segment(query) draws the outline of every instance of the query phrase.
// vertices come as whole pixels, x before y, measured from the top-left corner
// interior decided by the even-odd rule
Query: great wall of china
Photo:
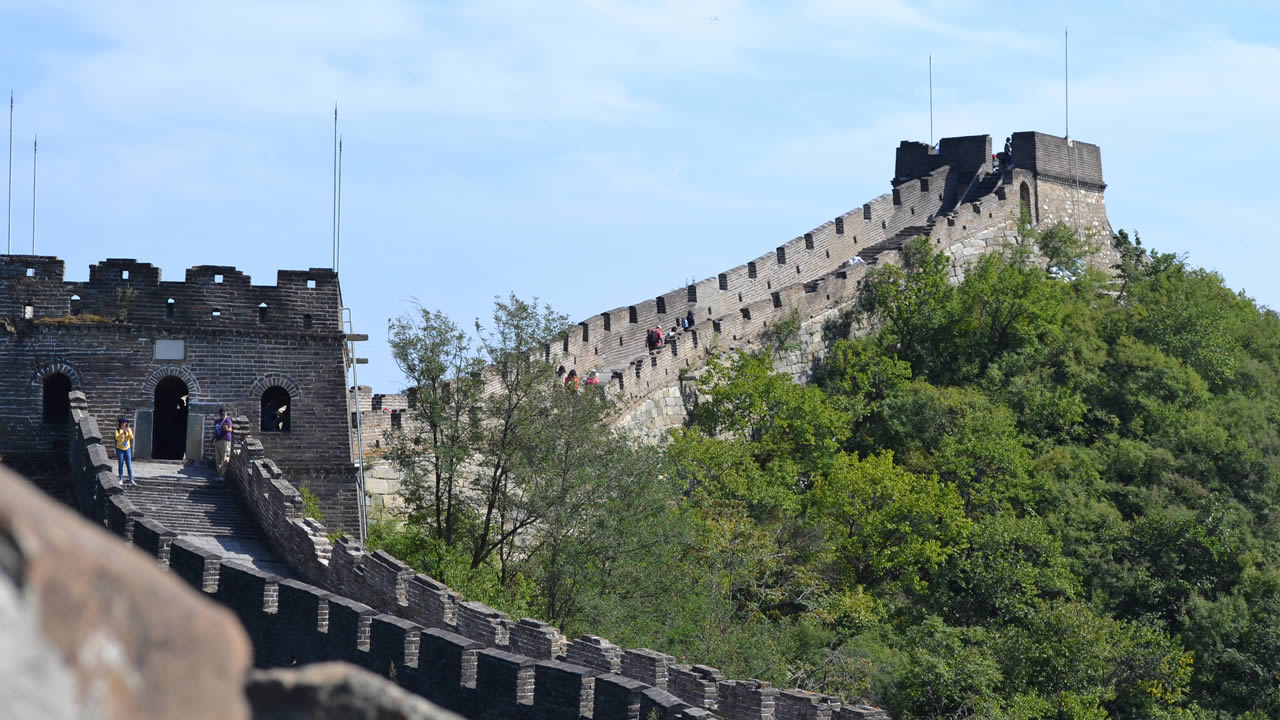
[[[687,420],[693,380],[713,353],[755,347],[769,328],[794,316],[800,321],[799,349],[780,355],[776,369],[803,381],[826,349],[822,325],[854,302],[868,267],[894,261],[904,241],[922,234],[951,257],[954,281],[984,254],[1018,240],[1018,221],[1024,211],[1035,228],[1062,221],[1090,239],[1095,249],[1094,264],[1107,268],[1117,260],[1110,243],[1112,229],[1106,215],[1100,149],[1095,145],[1034,132],[1011,135],[1011,156],[1002,168],[994,167],[990,135],[944,138],[935,150],[923,143],[905,141],[898,147],[892,190],[779,246],[774,250],[717,275],[633,305],[614,308],[578,322],[574,330],[544,345],[543,357],[583,376],[594,368],[623,408],[617,423],[653,442]],[[410,399],[403,393],[376,393],[364,386],[349,398],[363,425],[363,452],[375,455],[408,413]],[[398,485],[394,471],[375,462],[367,473],[376,504],[394,504]],[[657,325],[667,333],[667,343],[657,352],[646,348],[646,332]],[[690,311],[696,322],[688,331],[677,326]]]
[[[0,317],[5,318],[0,360],[29,372],[10,373],[0,387],[5,426],[0,449],[64,455],[75,507],[238,616],[255,644],[255,665],[270,667],[328,659],[353,662],[444,706],[475,718],[724,718],[728,720],[886,718],[881,710],[797,690],[782,691],[755,680],[727,680],[714,668],[680,663],[651,649],[624,649],[593,635],[570,640],[545,622],[513,618],[458,594],[383,552],[369,552],[356,541],[329,541],[330,528],[304,517],[300,487],[320,488],[339,528],[352,529],[355,493],[352,459],[404,418],[407,397],[345,392],[342,371],[348,361],[336,277],[324,269],[282,274],[274,290],[255,286],[232,268],[192,268],[185,283],[161,283],[158,270],[129,259],[96,265],[87,284],[65,283],[58,259],[6,255],[0,262]],[[822,350],[821,323],[853,301],[868,266],[893,261],[904,240],[923,234],[952,257],[956,279],[977,258],[1016,238],[1020,214],[1040,226],[1062,220],[1100,241],[1098,263],[1108,264],[1110,228],[1105,212],[1099,148],[1038,133],[1017,133],[1002,167],[993,167],[989,135],[943,139],[937,152],[919,142],[900,145],[892,191],[725,273],[642,303],[601,312],[541,349],[546,359],[580,371],[598,369],[625,409],[618,422],[654,438],[684,420],[680,379],[701,369],[712,351],[752,347],[771,326],[796,314],[803,348],[779,361],[782,369],[802,377]],[[123,409],[155,425],[171,400],[179,401],[183,431],[172,439],[155,430],[153,445],[173,441],[172,450],[190,463],[208,458],[203,422],[219,403],[238,408],[236,451],[227,478],[248,517],[288,569],[282,575],[254,568],[175,531],[130,499],[117,482],[101,427]],[[341,430],[320,419],[344,409],[368,419],[365,448],[352,448]],[[644,331],[655,325],[666,327],[693,311],[696,325],[673,333],[663,349],[648,351]],[[290,414],[287,424],[270,418],[277,389],[285,393]],[[339,450],[318,467],[310,454],[336,437]],[[137,286],[116,321],[84,318],[121,311],[121,288]],[[223,361],[228,347],[246,356],[243,361]],[[161,392],[174,377],[183,385],[171,395]]]

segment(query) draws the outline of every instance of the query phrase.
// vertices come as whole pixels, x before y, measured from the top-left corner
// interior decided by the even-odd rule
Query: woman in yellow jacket
[[[115,432],[115,443],[118,465],[118,474],[121,485],[124,485],[124,470],[128,468],[129,485],[137,486],[133,476],[131,459],[134,434],[128,423],[128,419],[122,416],[118,420],[118,426]]]

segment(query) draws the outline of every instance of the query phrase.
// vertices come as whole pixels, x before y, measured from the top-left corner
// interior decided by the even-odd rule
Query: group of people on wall
[[[118,473],[118,480],[122,486],[138,486],[133,473],[132,463],[135,435],[127,417],[121,415],[117,421],[117,426],[114,436]],[[213,434],[215,453],[215,466],[218,476],[224,475],[230,458],[233,435],[233,422],[230,415],[225,408],[219,408],[217,420],[214,425]],[[124,481],[127,472],[128,482]]]
[[[584,385],[589,388],[598,387],[600,383],[598,371],[594,369],[590,370],[585,380],[581,380],[578,375],[576,369],[569,369],[567,372],[565,367],[562,365],[557,368],[556,374],[557,379],[561,381],[567,390],[572,392],[576,392],[580,389],[580,385]]]
[[[656,325],[646,333],[646,344],[650,352],[660,349],[665,346],[667,336],[660,325]],[[680,330],[689,330],[695,325],[695,317],[693,311],[689,310],[684,317],[677,324],[672,326],[669,331],[671,335]]]

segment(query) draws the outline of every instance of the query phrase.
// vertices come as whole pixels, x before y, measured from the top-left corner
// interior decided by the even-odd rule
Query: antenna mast
[[[35,255],[36,229],[36,174],[38,146],[38,134],[33,141],[33,177],[32,200],[32,255]]]
[[[343,142],[340,135],[338,143],[337,183],[335,233],[335,261],[334,270],[337,271],[340,264],[340,245],[341,223],[341,200],[342,178],[342,158]]]
[[[336,270],[338,258],[337,241],[337,205],[338,189],[337,185],[338,141],[337,127],[338,123],[338,106],[335,100],[334,119],[333,152],[333,174],[332,213],[331,218],[332,222],[331,235],[331,267]]]
[[[13,121],[14,103],[13,94],[11,90],[9,125],[9,149],[8,172],[8,218],[7,241],[7,254],[12,254],[12,167],[13,145]]]

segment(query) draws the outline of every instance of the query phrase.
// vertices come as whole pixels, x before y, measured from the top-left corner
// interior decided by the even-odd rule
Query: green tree
[[[993,513],[1011,505],[1022,506],[1034,498],[1035,481],[1029,474],[1031,456],[1012,413],[974,389],[941,388],[916,380],[885,400],[879,419],[863,442],[873,447],[892,449],[905,467],[920,474],[935,474],[957,490],[970,516]]]
[[[804,485],[825,471],[851,432],[852,418],[816,386],[796,384],[790,377],[774,372],[771,355],[764,351],[750,352],[739,351],[727,363],[723,357],[712,357],[698,385],[700,400],[693,413],[693,424],[706,435],[724,434],[748,441],[758,464],[776,477]]]
[[[953,487],[942,483],[935,477],[919,476],[894,465],[892,452],[860,459],[842,454],[830,473],[816,481],[809,502],[809,510],[831,543],[831,562],[842,586],[871,585],[894,581],[909,589],[920,589],[948,558],[963,549],[971,524],[964,514],[962,499]]]
[[[945,254],[934,250],[928,238],[921,236],[908,241],[902,249],[902,265],[884,264],[871,269],[863,281],[858,303],[862,311],[880,325],[880,332],[876,337],[899,358],[910,363],[916,376],[926,376],[947,366],[952,359],[948,345],[954,289],[948,282],[950,262]]]
[[[401,492],[411,513],[411,523],[425,527],[430,538],[436,541],[437,555],[432,565],[437,574],[443,574],[443,551],[457,542],[468,510],[462,494],[467,484],[465,474],[482,435],[481,392],[483,363],[465,333],[444,314],[420,307],[416,316],[406,316],[390,321],[389,341],[395,363],[404,374],[414,401],[399,432],[394,435],[387,455],[402,474]]]

